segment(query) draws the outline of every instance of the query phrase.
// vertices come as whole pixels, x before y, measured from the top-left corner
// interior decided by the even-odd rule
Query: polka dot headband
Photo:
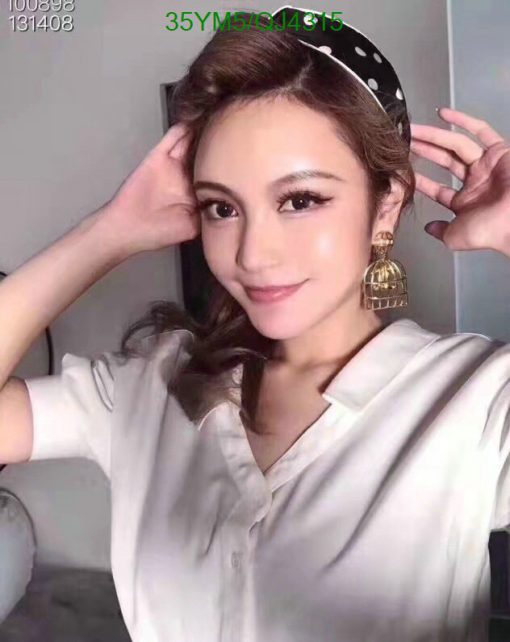
[[[377,103],[388,115],[406,142],[410,145],[411,135],[409,118],[404,94],[397,75],[392,65],[375,45],[362,33],[343,21],[340,30],[338,19],[332,20],[330,16],[321,11],[284,5],[272,13],[273,20],[282,25],[293,25],[286,27],[287,32],[295,35],[301,43],[323,53],[339,64],[367,89]]]

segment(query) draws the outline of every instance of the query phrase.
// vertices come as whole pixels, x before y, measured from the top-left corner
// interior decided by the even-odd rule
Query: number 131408
[[[12,31],[72,31],[74,28],[73,15],[70,13],[75,11],[75,0],[9,0],[9,9],[12,14],[8,17]]]

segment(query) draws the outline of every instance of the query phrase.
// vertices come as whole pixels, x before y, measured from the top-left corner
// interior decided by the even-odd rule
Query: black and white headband
[[[388,115],[409,146],[411,138],[410,123],[404,93],[394,68],[372,41],[359,31],[342,20],[342,26],[339,30],[339,20],[332,20],[330,15],[320,11],[288,5],[284,5],[272,13],[273,19],[283,26],[291,24],[287,31],[296,36],[301,43],[325,54],[340,65],[368,90],[377,103]]]

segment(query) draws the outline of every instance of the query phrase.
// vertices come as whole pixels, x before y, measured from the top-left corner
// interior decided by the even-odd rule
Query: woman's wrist
[[[105,260],[113,266],[121,263],[134,254],[126,240],[120,232],[118,226],[113,223],[115,218],[112,214],[110,201],[102,206],[85,217],[77,226],[77,231],[91,238],[93,246],[97,252],[104,252],[103,256]]]

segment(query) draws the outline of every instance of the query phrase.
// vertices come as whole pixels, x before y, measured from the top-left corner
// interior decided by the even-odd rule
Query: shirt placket
[[[224,561],[226,582],[224,588],[224,633],[222,637],[222,642],[252,642],[252,613],[247,612],[251,605],[248,599],[248,585],[251,581],[254,539],[250,537],[250,532],[253,526],[265,516],[270,508],[271,499],[265,492],[249,498],[243,497],[239,500],[226,525],[224,541]]]

